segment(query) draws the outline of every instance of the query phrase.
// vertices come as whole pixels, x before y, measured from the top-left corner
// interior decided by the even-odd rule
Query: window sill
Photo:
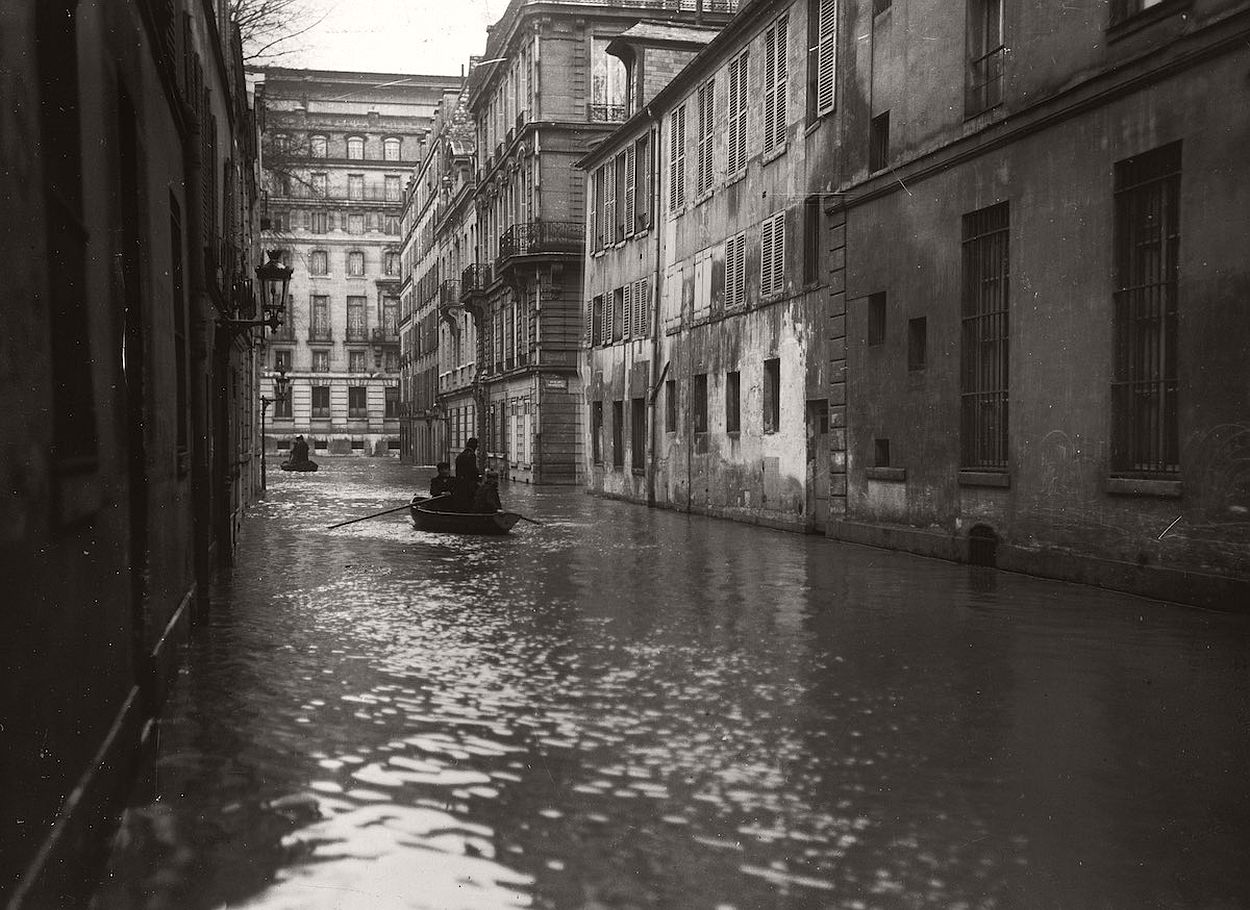
[[[697,208],[712,198],[715,192],[715,187],[712,187],[692,200],[690,207],[692,209]]]
[[[958,482],[959,486],[976,487],[1010,488],[1010,474],[1006,472],[965,470],[960,470],[958,474]]]
[[[865,475],[867,479],[876,481],[893,482],[902,482],[906,480],[906,469],[901,467],[870,467],[865,469]]]
[[[1109,495],[1171,499],[1181,498],[1183,494],[1183,486],[1182,481],[1110,476],[1106,479],[1105,490]]]
[[[764,153],[761,157],[761,164],[766,165],[783,156],[786,152],[788,148],[788,144],[784,143],[768,152]]]
[[[1164,2],[1150,8],[1141,10],[1117,22],[1109,24],[1106,31],[1108,44],[1113,43],[1179,13],[1189,9],[1192,5],[1192,0],[1164,0]]]
[[[746,178],[748,172],[745,166],[742,169],[726,177],[724,187],[727,188],[740,182]]]
[[[644,477],[646,473],[645,468],[635,467],[631,469],[631,473],[635,476]]]
[[[739,440],[741,436],[741,430],[727,430],[726,433],[727,437],[733,440]]]

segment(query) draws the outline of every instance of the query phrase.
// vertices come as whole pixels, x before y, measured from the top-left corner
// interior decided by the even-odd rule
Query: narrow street
[[[251,509],[233,577],[221,582],[161,721],[158,755],[127,816],[96,908],[709,908],[1050,908],[1243,907],[1250,904],[1243,835],[1250,830],[1248,620],[1078,587],[562,492],[510,486],[505,505],[538,519],[501,539],[418,534],[404,512],[328,532],[326,525],[404,502],[429,475],[389,459],[327,459],[320,474],[270,474],[269,496]]]

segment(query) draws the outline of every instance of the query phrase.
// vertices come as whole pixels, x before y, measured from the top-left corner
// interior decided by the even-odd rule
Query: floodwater
[[[506,504],[539,520],[501,539],[419,534],[403,512],[329,532],[326,524],[403,503],[429,474],[388,460],[326,458],[318,475],[272,475],[269,498],[253,510],[234,577],[222,583],[166,710],[154,767],[126,816],[96,908],[475,908],[733,908],[1229,908],[1249,906],[1250,621],[1073,586],[592,498],[575,491],[504,490]]]

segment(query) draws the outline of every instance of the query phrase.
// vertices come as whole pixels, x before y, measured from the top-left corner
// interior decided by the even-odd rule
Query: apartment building
[[[274,453],[286,451],[295,435],[305,435],[315,454],[397,454],[400,447],[399,340],[403,193],[408,175],[422,157],[422,145],[444,93],[458,89],[460,77],[266,68],[258,73],[263,123],[266,202],[264,244],[283,251],[293,270],[290,311],[266,356],[270,371],[285,370],[291,381],[288,400],[276,403],[267,445]]]
[[[1250,481],[1244,467],[1250,402],[1250,327],[1243,310],[1250,279],[1245,139],[1250,135],[1250,96],[1218,87],[1241,86],[1250,60],[1250,4],[1236,0],[1116,0],[1067,6],[991,0],[842,3],[840,103],[843,121],[839,221],[844,219],[849,497],[845,516],[831,530],[840,537],[1213,605],[1245,603],[1250,570]]]
[[[122,808],[194,616],[206,610],[208,577],[235,550],[239,519],[258,481],[254,422],[258,384],[251,280],[257,263],[256,126],[244,79],[240,42],[223,3],[153,0],[81,3],[70,0],[11,0],[0,5],[0,192],[9,228],[0,237],[8,275],[0,346],[0,388],[7,408],[0,446],[0,522],[0,658],[6,682],[0,690],[0,778],[7,783],[0,823],[0,905],[15,907],[85,906],[99,858],[92,850]]]
[[[583,296],[584,468],[589,490],[632,500],[797,530],[825,530],[831,511],[841,512],[844,488],[831,488],[830,386],[841,381],[841,353],[830,340],[831,240],[826,209],[833,188],[836,139],[834,80],[835,4],[826,0],[750,3],[721,31],[641,22],[607,46],[625,65],[629,120],[579,162],[591,178],[586,204],[587,250]]]
[[[579,428],[582,394],[578,366],[580,340],[585,194],[583,174],[572,166],[588,147],[610,133],[628,115],[625,67],[607,49],[612,40],[644,19],[665,23],[700,23],[714,29],[727,23],[737,3],[717,0],[639,0],[626,4],[514,0],[489,33],[483,63],[474,69],[469,81],[468,106],[476,124],[478,168],[475,192],[477,240],[460,276],[459,299],[478,327],[476,364],[481,396],[476,418],[486,464],[514,481],[571,485],[579,480],[582,440]]]

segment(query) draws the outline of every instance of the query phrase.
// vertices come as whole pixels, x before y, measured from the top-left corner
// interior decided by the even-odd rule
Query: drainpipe
[[[656,500],[656,469],[655,464],[658,448],[658,431],[656,417],[656,402],[668,364],[660,368],[661,345],[660,338],[662,329],[660,323],[663,282],[660,204],[662,200],[659,175],[661,123],[648,106],[647,110],[652,119],[652,140],[649,144],[651,157],[650,170],[652,177],[651,209],[654,228],[655,255],[653,275],[652,352],[651,362],[652,386],[648,407],[650,424],[649,453],[646,469],[647,506],[654,507]]]

